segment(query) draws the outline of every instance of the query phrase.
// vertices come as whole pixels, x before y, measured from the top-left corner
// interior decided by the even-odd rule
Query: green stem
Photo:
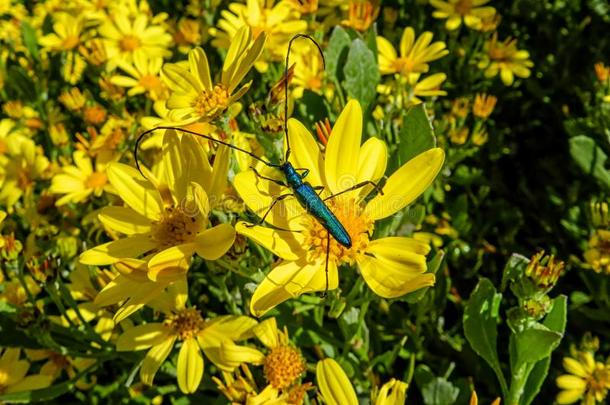
[[[521,366],[515,373],[512,377],[510,389],[508,394],[506,398],[506,405],[518,405],[523,394],[525,384],[531,370],[527,363]]]

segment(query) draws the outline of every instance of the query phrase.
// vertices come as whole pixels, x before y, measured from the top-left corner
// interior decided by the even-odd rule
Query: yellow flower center
[[[1,138],[0,141],[0,155],[5,154],[7,152],[8,148],[7,144]]]
[[[459,15],[464,16],[470,14],[470,12],[472,8],[472,0],[459,0],[455,5],[455,10]]]
[[[193,241],[201,227],[201,222],[198,218],[198,210],[195,215],[180,208],[167,207],[158,221],[153,221],[151,235],[152,239],[158,243],[163,248],[165,248]]]
[[[374,228],[374,221],[364,214],[363,206],[353,198],[344,198],[338,197],[327,202],[327,205],[341,223],[350,236],[352,243],[351,248],[347,248],[337,242],[332,236],[330,237],[329,260],[339,264],[345,263],[350,264],[354,264],[359,255],[365,250],[369,242],[369,236],[372,232]],[[327,253],[327,230],[311,215],[304,216],[305,238],[305,246],[309,246],[314,259],[321,258],[325,258]]]
[[[212,116],[222,111],[228,107],[228,104],[230,95],[226,87],[220,84],[216,84],[212,90],[204,90],[195,101],[194,108],[200,116]]]
[[[126,52],[130,52],[135,50],[140,47],[141,43],[140,39],[135,36],[131,35],[126,35],[119,41],[119,45],[122,51]]]
[[[308,88],[312,90],[320,90],[322,86],[322,82],[320,78],[316,76],[312,76],[314,77],[309,78],[308,83]]]
[[[75,35],[72,35],[65,38],[62,43],[62,46],[64,50],[71,50],[77,46],[80,42],[80,41],[79,37]]]
[[[101,172],[94,172],[89,176],[85,182],[85,186],[90,189],[97,189],[102,187],[106,185],[107,181],[107,177],[105,173]]]
[[[300,376],[305,370],[305,364],[299,352],[294,347],[283,345],[272,348],[270,353],[265,357],[264,364],[264,374],[267,382],[277,389],[285,389],[292,385]]]
[[[199,332],[203,329],[205,322],[200,311],[196,309],[196,306],[191,308],[185,308],[167,317],[164,321],[164,326],[171,328],[180,340],[183,340],[195,338]]]

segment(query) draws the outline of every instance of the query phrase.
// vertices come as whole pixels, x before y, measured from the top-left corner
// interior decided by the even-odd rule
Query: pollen
[[[198,215],[195,216],[179,208],[167,207],[158,221],[153,221],[151,238],[159,244],[161,248],[165,248],[185,243],[192,242],[201,228],[202,225]]]
[[[126,52],[130,52],[135,50],[139,48],[141,43],[138,37],[131,35],[127,35],[119,41],[119,45],[122,51]]]
[[[89,176],[85,182],[86,187],[90,189],[97,189],[102,187],[106,185],[107,181],[107,177],[105,173],[101,172],[94,172]]]
[[[165,326],[170,328],[177,335],[178,339],[183,340],[195,338],[200,331],[204,328],[205,322],[200,311],[195,307],[190,308],[185,308],[167,317],[164,321]]]
[[[305,370],[305,363],[300,353],[293,347],[286,345],[281,345],[272,348],[270,352],[266,357],[264,361],[264,374],[267,382],[277,389],[285,389],[291,386],[301,375]]]
[[[218,84],[211,90],[203,90],[195,100],[194,107],[198,114],[202,116],[213,116],[227,108],[229,101],[229,92],[225,86]]]
[[[351,247],[347,248],[340,244],[331,236],[330,239],[330,247],[328,248],[329,260],[333,261],[337,264],[354,264],[361,253],[365,251],[369,241],[369,236],[372,232],[374,228],[374,221],[364,214],[364,206],[354,198],[343,198],[339,197],[328,201],[327,205],[341,223],[350,236],[352,243]],[[314,259],[326,257],[328,236],[327,231],[313,216],[307,215],[304,217],[305,239],[305,246],[308,246]]]

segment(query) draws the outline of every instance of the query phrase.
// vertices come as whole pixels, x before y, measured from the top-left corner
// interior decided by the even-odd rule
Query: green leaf
[[[329,76],[335,79],[339,80],[339,72],[338,67],[343,66],[348,53],[351,40],[349,34],[341,27],[337,26],[333,31],[325,51],[325,57],[326,71]]]
[[[30,26],[27,22],[22,22],[21,26],[23,41],[30,54],[34,59],[38,60],[39,56],[37,40],[36,32],[34,28]]]
[[[508,283],[520,279],[530,261],[527,257],[514,253],[513,253],[504,267],[501,288],[502,291],[505,291]]]
[[[547,376],[551,360],[550,354],[558,345],[560,341],[557,341],[550,351],[548,356],[537,362],[533,365],[525,383],[522,396],[522,404],[527,405],[531,404],[540,390]],[[567,296],[561,295],[553,300],[552,308],[542,324],[550,330],[563,335],[567,321]]]
[[[403,118],[403,125],[399,134],[398,157],[398,166],[400,166],[419,154],[436,146],[436,142],[432,125],[427,114],[423,103],[409,109]]]
[[[514,335],[515,353],[515,358],[511,360],[511,364],[514,364],[513,369],[517,369],[522,365],[526,363],[534,363],[548,357],[557,346],[564,334],[551,330],[543,325],[535,322],[530,328],[520,333]]]
[[[19,98],[25,101],[32,101],[36,100],[37,96],[34,83],[23,68],[13,65],[8,68],[7,79],[5,83],[6,88],[12,98]]]
[[[359,100],[362,106],[363,110],[367,110],[368,106],[373,102],[376,96],[376,86],[380,79],[380,75],[376,60],[375,54],[366,45],[362,40],[357,39],[352,42],[343,71],[345,75],[345,89],[347,90],[348,96]]]
[[[499,305],[503,294],[498,293],[489,279],[482,278],[471,295],[465,308],[463,322],[465,336],[473,350],[487,362],[494,371],[504,392],[507,390],[506,382],[500,366],[499,358],[497,352],[497,324],[499,317]]]
[[[607,159],[606,153],[599,147],[597,145],[593,139],[583,135],[580,135],[569,139],[570,148],[570,152],[572,156],[581,169],[587,173],[594,176],[602,185],[608,189],[610,189],[610,174],[604,165]]]
[[[459,389],[452,384],[452,383],[441,377],[437,377],[423,387],[423,389],[421,390],[425,405],[453,405],[459,394]]]

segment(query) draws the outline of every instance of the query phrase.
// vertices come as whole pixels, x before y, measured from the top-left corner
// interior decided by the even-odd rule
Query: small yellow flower
[[[85,21],[81,15],[76,16],[66,13],[58,13],[52,16],[54,20],[53,27],[54,32],[46,35],[39,39],[39,44],[44,48],[50,51],[71,51],[76,49],[85,38],[82,38],[85,27]]]
[[[191,47],[202,43],[202,26],[199,20],[186,18],[182,18],[178,21],[174,35],[174,41],[181,53],[188,53]]]
[[[447,19],[445,27],[449,30],[455,30],[461,25],[462,20],[467,27],[477,30],[481,29],[483,20],[493,17],[497,10],[490,6],[484,6],[491,0],[450,0],[446,1],[436,0],[430,0],[430,4],[437,9],[433,13],[433,18],[443,19]]]
[[[401,75],[396,77],[396,84],[379,84],[377,87],[377,92],[387,97],[390,103],[399,108],[405,108],[422,103],[421,97],[428,97],[445,96],[448,92],[441,90],[441,86],[447,77],[445,73],[436,73],[425,77],[420,80],[422,74],[411,74],[408,80],[404,79]]]
[[[126,330],[118,339],[116,344],[118,351],[136,351],[148,349],[140,370],[140,377],[142,382],[151,386],[159,368],[171,352],[176,342],[181,342],[176,368],[178,386],[183,393],[192,393],[196,391],[202,379],[204,368],[204,359],[202,353],[219,368],[227,369],[219,355],[219,349],[222,342],[241,340],[250,337],[252,327],[257,324],[254,319],[244,316],[223,316],[207,320],[203,317],[201,312],[194,307],[186,307],[186,291],[182,291],[174,297],[175,307],[164,309],[165,318],[163,322],[156,322],[140,325]]]
[[[0,395],[17,392],[34,390],[44,388],[50,385],[52,381],[52,377],[47,375],[37,374],[27,376],[30,365],[27,360],[20,360],[21,349],[17,348],[5,348],[0,350]]]
[[[429,67],[428,63],[438,59],[448,54],[445,43],[441,41],[431,43],[433,35],[431,32],[425,32],[416,39],[413,27],[407,27],[404,31],[400,43],[400,58],[397,54],[392,44],[386,39],[380,36],[377,37],[377,42],[380,73],[384,75],[398,73],[407,78],[413,73],[424,73],[428,71]]]
[[[119,86],[129,88],[127,95],[132,96],[145,93],[153,101],[167,99],[169,93],[168,89],[161,79],[160,74],[163,63],[162,57],[149,57],[143,53],[136,53],[133,58],[133,63],[119,62],[118,67],[130,76],[115,74],[110,79],[111,83]]]
[[[610,274],[610,231],[598,229],[593,234],[589,240],[587,249],[584,253],[585,260],[592,268],[595,272],[599,273],[603,272],[606,274]]]
[[[261,34],[253,42],[251,30],[247,27],[238,30],[233,39],[223,66],[220,83],[213,83],[206,54],[201,48],[196,48],[189,53],[188,70],[178,64],[166,64],[163,68],[162,78],[172,92],[166,104],[169,111],[169,116],[172,121],[185,125],[198,121],[209,122],[224,112],[249,89],[251,82],[247,83],[237,90],[237,87],[249,71],[262,51],[265,41],[265,33]]]
[[[479,68],[484,70],[485,76],[489,78],[494,77],[499,73],[503,83],[507,86],[512,85],[515,76],[522,78],[526,78],[530,76],[530,68],[533,67],[533,63],[529,58],[529,52],[517,48],[517,40],[509,38],[499,43],[497,33],[495,32],[491,39],[487,40],[484,46],[485,55],[479,64]]]
[[[348,6],[348,18],[342,21],[343,26],[350,27],[357,31],[363,32],[367,30],[377,18],[379,14],[380,7],[372,2],[367,0],[350,0]]]
[[[156,24],[145,13],[137,13],[134,17],[122,12],[118,12],[111,13],[106,20],[98,29],[100,35],[105,41],[106,50],[109,67],[112,69],[122,62],[128,63],[132,61],[136,53],[142,53],[151,58],[171,56],[171,52],[168,48],[172,41],[171,36],[162,25]]]
[[[84,106],[86,101],[86,97],[82,93],[79,88],[74,87],[69,90],[63,92],[58,98],[61,103],[69,110],[75,112],[80,111]]]
[[[235,235],[233,228],[227,224],[220,224],[208,229],[208,216],[210,209],[210,201],[219,201],[226,186],[226,175],[227,165],[217,165],[214,174],[207,160],[200,158],[206,155],[201,145],[191,136],[179,137],[173,130],[165,133],[161,174],[156,178],[149,172],[148,179],[142,177],[137,170],[126,165],[114,162],[108,165],[106,172],[110,183],[127,206],[104,207],[99,215],[100,221],[110,229],[127,236],[90,249],[80,255],[80,263],[94,265],[107,265],[119,262],[124,259],[147,255],[148,278],[155,281],[159,275],[182,276],[187,269],[194,253],[208,260],[215,260],[222,256],[232,245]],[[228,153],[216,155],[216,160],[228,162]]]
[[[374,403],[374,405],[403,405],[406,400],[406,392],[408,388],[408,384],[402,381],[397,380],[393,378],[382,386],[378,393]]]
[[[69,203],[78,203],[88,199],[92,194],[98,198],[104,191],[108,192],[112,192],[106,173],[106,163],[98,159],[94,162],[84,151],[75,151],[73,157],[75,165],[71,165],[62,167],[62,171],[54,176],[49,191],[55,194],[61,194],[65,195],[55,202],[58,207]]]
[[[376,220],[388,217],[412,202],[430,185],[440,170],[444,160],[444,152],[437,147],[422,153],[405,164],[389,177],[383,188],[383,192],[366,203],[364,199],[374,189],[370,185],[328,200],[327,204],[348,232],[352,240],[352,247],[346,248],[330,237],[328,274],[325,273],[327,250],[327,231],[291,197],[276,204],[267,217],[268,222],[281,230],[238,223],[235,229],[272,251],[281,259],[256,289],[251,301],[251,312],[259,316],[282,302],[305,293],[325,290],[328,275],[328,290],[338,289],[338,267],[342,264],[357,264],[365,281],[376,294],[386,298],[397,297],[434,283],[434,275],[426,272],[425,256],[431,248],[426,244],[408,237],[392,237],[370,240]],[[311,133],[298,121],[292,118],[288,123],[288,134],[293,151],[290,160],[294,167],[309,167],[308,181],[315,186],[323,186],[322,198],[343,191],[361,181],[378,182],[384,174],[387,162],[387,149],[385,143],[374,137],[361,146],[362,126],[362,111],[359,103],[351,99],[337,120],[323,156]],[[234,185],[247,206],[261,217],[267,210],[274,196],[290,193],[286,188],[257,177],[253,171],[238,173],[234,180]],[[403,178],[412,179],[406,186]]]
[[[305,32],[307,28],[307,22],[300,19],[300,15],[288,1],[262,0],[247,0],[246,4],[234,3],[229,4],[228,10],[221,12],[222,19],[217,23],[218,28],[211,28],[210,33],[214,38],[211,43],[214,47],[227,49],[231,47],[235,37],[240,29],[245,26],[250,27],[254,38],[258,38],[262,33],[266,33],[265,54],[256,64],[256,69],[262,72],[267,70],[269,61],[283,61],[285,56],[289,40],[296,34]]]
[[[483,93],[476,94],[472,109],[473,115],[479,118],[484,119],[488,118],[493,111],[497,101],[497,97]]]
[[[42,349],[32,350],[25,349],[28,358],[32,361],[36,361],[47,360],[40,368],[40,375],[49,376],[53,381],[60,377],[64,370],[71,380],[81,371],[86,369],[96,363],[96,359],[88,358],[76,358],[49,350]],[[75,386],[80,389],[87,389],[91,387],[95,380],[95,376],[92,376],[93,381],[88,381],[83,377],[76,381]]]
[[[294,75],[291,81],[293,85],[293,94],[295,98],[301,98],[303,94],[304,90],[309,90],[319,94],[323,91],[324,67],[322,58],[318,51],[312,44],[301,42],[298,47],[293,45],[294,50],[291,54],[291,63],[294,63]]]
[[[564,357],[563,362],[564,369],[570,374],[565,374],[558,377],[556,381],[558,387],[562,390],[557,396],[556,400],[558,404],[569,404],[574,403],[580,400],[582,405],[594,405],[603,401],[606,397],[610,384],[610,369],[608,365],[595,360],[592,352],[588,351],[576,352],[574,357]]]

